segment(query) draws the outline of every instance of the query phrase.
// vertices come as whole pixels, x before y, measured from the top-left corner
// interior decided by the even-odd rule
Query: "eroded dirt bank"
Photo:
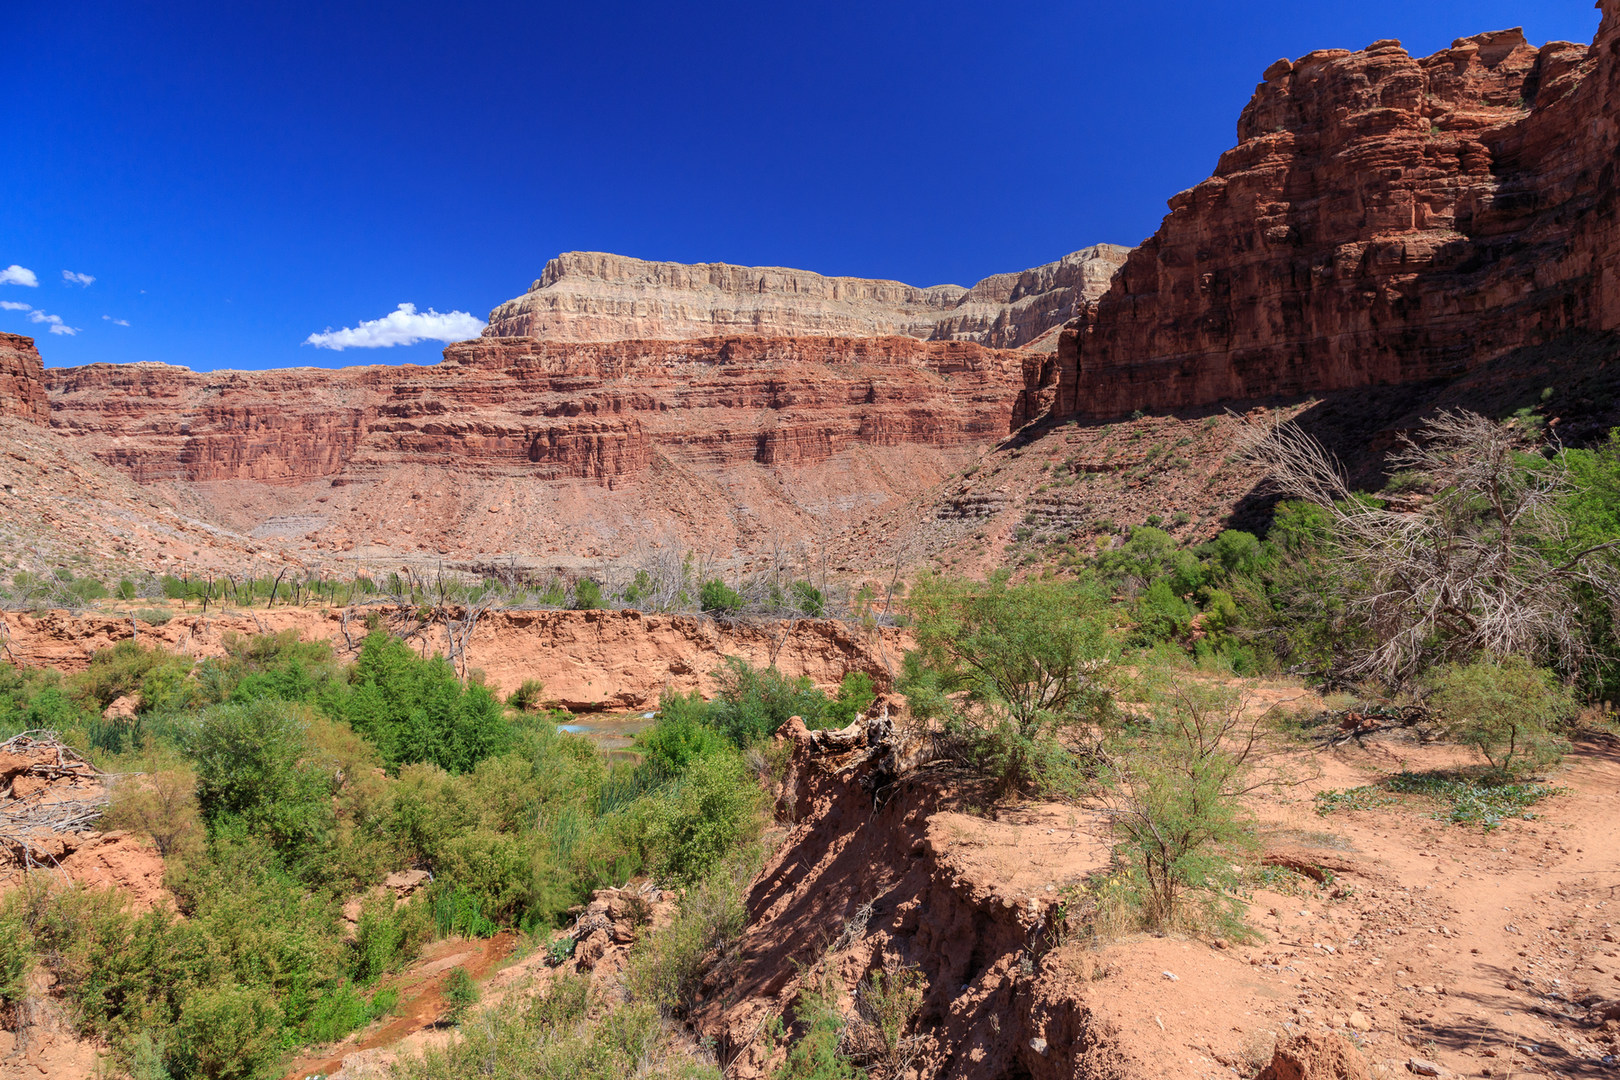
[[[1446,824],[1424,803],[1318,815],[1315,792],[1353,787],[1394,771],[1455,768],[1466,756],[1458,749],[1373,740],[1328,751],[1278,747],[1272,760],[1311,780],[1251,797],[1272,882],[1249,896],[1250,941],[1132,934],[1090,941],[1084,894],[1071,888],[1109,865],[1110,836],[1099,812],[1078,806],[1028,803],[985,811],[959,787],[917,772],[892,782],[892,750],[880,746],[824,747],[825,734],[796,729],[792,771],[778,808],[797,822],[752,888],[748,924],[734,964],[715,978],[709,1003],[695,1019],[740,1079],[770,1077],[783,1052],[768,1034],[775,1015],[792,1022],[802,990],[830,979],[844,1017],[857,1017],[861,981],[882,969],[914,972],[923,991],[907,1075],[953,1080],[1106,1080],[1251,1076],[1344,1080],[1403,1075],[1608,1075],[1620,1052],[1620,932],[1616,928],[1620,745],[1608,737],[1585,742],[1551,778],[1560,791],[1525,818],[1507,818],[1494,830]],[[1303,1072],[1288,1062],[1316,1058]]]
[[[895,628],[863,628],[832,620],[796,620],[725,623],[690,615],[646,614],[634,611],[516,611],[493,611],[481,616],[467,646],[468,667],[483,671],[488,683],[508,693],[529,678],[543,681],[546,698],[573,710],[647,708],[655,705],[664,687],[713,695],[715,687],[711,674],[725,656],[739,656],[758,666],[773,664],[790,677],[806,676],[823,688],[836,686],[848,671],[867,672],[881,688],[889,685],[907,643]],[[342,659],[351,656],[365,636],[367,614],[385,614],[378,609],[272,608],[258,611],[179,615],[158,626],[106,614],[0,612],[5,655],[12,663],[72,672],[84,669],[93,653],[131,637],[200,658],[224,655],[226,634],[248,635],[296,630],[307,639],[332,641]],[[427,651],[447,652],[443,629],[433,626],[412,641]]]

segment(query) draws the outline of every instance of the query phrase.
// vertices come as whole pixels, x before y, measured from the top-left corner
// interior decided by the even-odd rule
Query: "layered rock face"
[[[46,423],[49,417],[49,405],[43,377],[43,363],[32,338],[0,332],[0,416],[15,416],[38,423]]]
[[[54,428],[141,481],[307,483],[318,479],[351,484],[412,463],[546,480],[583,479],[611,486],[642,473],[659,457],[714,470],[747,464],[800,467],[821,463],[852,446],[967,446],[1007,435],[1022,369],[1017,354],[960,342],[923,342],[908,338],[722,338],[589,344],[488,338],[450,345],[441,365],[201,373],[159,364],[99,365],[46,372]]]
[[[989,277],[968,289],[953,285],[919,288],[892,281],[824,276],[803,270],[645,261],[612,254],[573,252],[552,259],[527,293],[493,310],[484,337],[536,337],[547,341],[588,342],[645,339],[687,340],[724,335],[879,337],[904,336],[927,340],[970,341],[998,348],[1025,347],[1074,317],[1082,303],[1101,295],[1129,249],[1107,244],[1092,246],[1039,268]]]
[[[1029,359],[1017,422],[1042,414],[1102,418],[1129,412],[1455,376],[1508,351],[1577,331],[1610,331],[1620,327],[1620,240],[1616,235],[1615,159],[1620,77],[1620,0],[1603,0],[1604,19],[1593,47],[1557,42],[1536,49],[1516,30],[1476,35],[1426,59],[1413,58],[1391,40],[1358,51],[1328,50],[1272,65],[1239,121],[1237,146],[1223,155],[1212,178],[1174,197],[1159,232],[1130,255],[1109,290],[1063,331],[1056,357]]]

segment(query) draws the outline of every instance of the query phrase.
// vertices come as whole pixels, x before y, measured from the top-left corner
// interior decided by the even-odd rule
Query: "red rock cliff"
[[[986,442],[1007,434],[1022,371],[1017,355],[962,342],[924,342],[909,338],[715,338],[702,340],[561,343],[522,338],[482,338],[449,346],[441,365],[201,373],[160,364],[96,365],[48,372],[52,427],[142,481],[258,481],[292,485],[331,477],[338,485],[410,464],[547,479],[582,479],[611,484],[645,470],[655,454],[701,468],[814,465],[854,445],[951,447]]]
[[[1535,49],[1515,30],[1476,35],[1428,58],[1415,59],[1390,40],[1353,53],[1335,49],[1272,65],[1239,120],[1238,145],[1223,155],[1212,178],[1174,197],[1159,232],[1131,254],[1109,290],[1063,331],[1057,355],[1025,360],[1026,389],[1014,419],[1115,416],[1138,408],[1170,408],[1452,376],[1506,352],[1574,331],[1610,331],[1620,327],[1620,238],[1616,234],[1615,158],[1620,100],[1620,0],[1602,0],[1604,18],[1593,47],[1557,42]]]
[[[0,415],[18,416],[39,423],[48,422],[49,406],[45,386],[42,360],[31,337],[0,332]]]

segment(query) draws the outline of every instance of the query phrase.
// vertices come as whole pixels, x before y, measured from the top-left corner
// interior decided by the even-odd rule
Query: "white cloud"
[[[48,314],[39,310],[32,310],[29,316],[30,321],[49,325],[49,332],[54,335],[76,335],[80,329],[68,326],[60,316]]]
[[[13,264],[4,269],[0,269],[0,284],[14,284],[32,287],[38,287],[38,279],[34,272],[17,264]]]
[[[19,311],[28,311],[32,310],[31,305],[25,303],[13,301],[0,301],[0,310]]]
[[[127,320],[121,319],[116,319],[104,314],[100,317],[105,321],[108,321],[116,325],[129,328],[130,324]]]
[[[66,270],[62,270],[62,275],[65,282],[69,284],[77,284],[87,288],[96,280],[95,276]]]
[[[441,314],[432,309],[420,314],[413,303],[401,303],[397,309],[380,319],[363,321],[355,327],[310,334],[303,343],[337,351],[347,348],[371,348],[413,344],[425,340],[452,342],[476,337],[486,327],[484,322],[467,312],[457,311]]]

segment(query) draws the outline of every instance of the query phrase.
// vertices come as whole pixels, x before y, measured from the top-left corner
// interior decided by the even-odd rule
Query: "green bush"
[[[825,613],[825,601],[822,591],[814,586],[810,581],[801,579],[793,582],[790,588],[793,603],[799,612],[810,618],[822,618]]]
[[[507,699],[508,706],[526,712],[537,709],[543,700],[544,690],[544,685],[540,680],[531,678],[523,681],[520,686],[509,695]]]
[[[711,579],[703,584],[700,591],[700,607],[703,612],[710,614],[730,614],[741,610],[744,605],[743,597],[737,592],[729,587],[721,579]]]
[[[1093,594],[1073,582],[1044,580],[1011,586],[1003,573],[984,584],[927,574],[914,586],[910,600],[918,649],[916,657],[907,659],[907,696],[921,689],[925,708],[946,708],[949,732],[961,745],[964,758],[995,780],[1001,790],[1032,789],[1059,790],[1069,782],[1068,765],[1074,757],[1065,742],[1080,734],[1089,737],[1114,713],[1112,677],[1117,655],[1104,608]],[[965,708],[951,707],[942,695],[966,690]]]
[[[573,600],[570,606],[576,610],[595,610],[604,608],[605,604],[600,584],[589,578],[583,578],[576,582],[573,589]]]
[[[1519,776],[1558,761],[1567,746],[1551,729],[1574,716],[1577,708],[1572,692],[1550,671],[1536,666],[1516,655],[1499,662],[1485,660],[1443,668],[1437,676],[1431,702],[1434,708],[1453,725],[1453,735],[1485,757],[1494,773],[1503,778]]]
[[[738,754],[731,752],[696,758],[653,812],[647,841],[658,851],[657,870],[672,880],[688,884],[707,876],[727,855],[757,837],[762,814],[763,795]]]
[[[828,706],[828,698],[806,678],[790,679],[774,668],[756,669],[740,658],[728,656],[723,667],[713,673],[719,687],[716,700],[710,704],[710,723],[739,747],[772,736],[791,716],[798,715],[812,728],[821,726]]]
[[[483,759],[506,750],[511,741],[511,730],[500,703],[486,686],[478,682],[461,683],[448,662],[438,655],[423,660],[402,640],[380,632],[367,636],[343,692],[328,696],[321,706],[332,718],[343,720],[376,745],[386,763],[395,768],[417,762],[431,762],[451,772],[467,772]]]
[[[832,726],[843,727],[853,722],[856,716],[864,712],[876,698],[876,687],[870,676],[864,672],[854,671],[845,674],[836,695],[826,708],[825,721]]]
[[[729,748],[730,743],[708,723],[708,706],[695,691],[689,698],[666,688],[660,700],[659,716],[656,723],[635,735],[635,747],[642,754],[644,768],[659,778],[680,777],[697,760],[720,753]]]
[[[480,991],[468,971],[462,965],[451,969],[446,978],[443,987],[443,997],[448,1008],[447,1015],[451,1023],[460,1025],[468,1010],[480,1000]]]

